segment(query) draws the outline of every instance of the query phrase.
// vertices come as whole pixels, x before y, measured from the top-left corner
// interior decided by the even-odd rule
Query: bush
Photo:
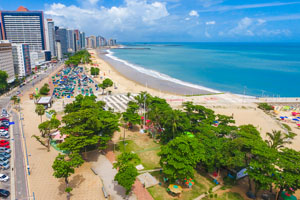
[[[258,105],[258,109],[259,108],[266,111],[274,110],[273,106],[270,105],[266,103],[261,103]]]
[[[222,180],[224,181],[224,185],[226,185],[227,187],[227,185],[231,186],[235,185],[236,182],[235,179],[232,179],[228,177],[226,177]]]
[[[50,91],[49,86],[48,84],[45,84],[40,88],[39,93],[43,95],[48,95],[49,91]]]

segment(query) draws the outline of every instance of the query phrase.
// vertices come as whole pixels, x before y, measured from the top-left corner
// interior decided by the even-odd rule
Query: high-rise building
[[[90,48],[96,48],[96,36],[89,36],[91,37],[87,37],[87,47]]]
[[[13,60],[15,73],[21,78],[31,74],[31,67],[30,58],[29,45],[27,44],[17,44],[13,43],[12,46]]]
[[[85,37],[85,33],[84,32],[80,32],[80,43],[81,49],[85,49],[86,47]]]
[[[116,46],[116,44],[117,44],[115,39],[109,39],[108,44],[110,46]]]
[[[74,34],[75,38],[74,36],[75,46],[75,52],[80,50],[81,49],[80,44],[80,34],[79,30],[74,30]]]
[[[60,42],[60,47],[62,55],[62,56],[67,53],[68,53],[68,34],[67,29],[63,28],[56,28],[56,40]]]
[[[68,49],[67,47],[68,52],[74,52],[75,50],[75,35],[74,30],[67,29],[67,43]]]
[[[63,56],[62,53],[61,45],[60,41],[57,40],[56,43],[56,51],[57,59],[60,60],[61,60]]]
[[[1,30],[3,39],[9,40],[13,43],[28,44],[31,52],[36,51],[40,51],[45,49],[45,36],[44,32],[43,13],[42,11],[30,11],[22,6],[20,6],[17,11],[0,11],[1,23]]]
[[[55,36],[55,30],[54,21],[51,19],[47,19],[47,34],[48,32],[47,37],[48,35],[47,39],[48,39],[47,45],[50,46],[46,49],[50,50],[52,58],[53,57],[57,56],[56,55],[55,44],[56,37]]]
[[[12,51],[12,47],[11,43],[7,40],[1,40],[0,43],[0,70],[5,71],[8,75],[7,83],[12,83],[15,79],[15,73],[13,59]]]

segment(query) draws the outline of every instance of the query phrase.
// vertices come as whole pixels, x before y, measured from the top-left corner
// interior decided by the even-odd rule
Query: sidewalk
[[[137,199],[135,195],[131,193],[131,196],[127,197],[125,193],[125,189],[116,182],[114,180],[115,175],[117,174],[117,170],[112,168],[114,167],[113,166],[107,158],[103,155],[99,155],[97,159],[91,162],[93,170],[96,172],[103,182],[105,188],[107,192],[110,196],[110,199],[115,200],[120,200],[124,199],[135,200]]]

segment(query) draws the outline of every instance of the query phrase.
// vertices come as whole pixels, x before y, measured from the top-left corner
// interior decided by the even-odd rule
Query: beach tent
[[[297,199],[294,195],[290,195],[290,194],[286,192],[282,192],[281,195],[281,197],[285,200],[297,200]]]

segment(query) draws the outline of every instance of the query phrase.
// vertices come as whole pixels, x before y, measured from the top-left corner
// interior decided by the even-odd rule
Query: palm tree
[[[285,144],[290,144],[293,142],[291,141],[295,136],[295,134],[291,132],[287,133],[284,133],[280,131],[274,130],[272,130],[272,133],[266,132],[268,133],[266,133],[269,138],[269,140],[265,140],[265,141],[269,146],[271,148],[278,149],[283,148]]]
[[[42,115],[46,114],[45,113],[45,109],[43,105],[37,105],[35,111],[40,117],[41,119],[41,123],[42,121]]]

